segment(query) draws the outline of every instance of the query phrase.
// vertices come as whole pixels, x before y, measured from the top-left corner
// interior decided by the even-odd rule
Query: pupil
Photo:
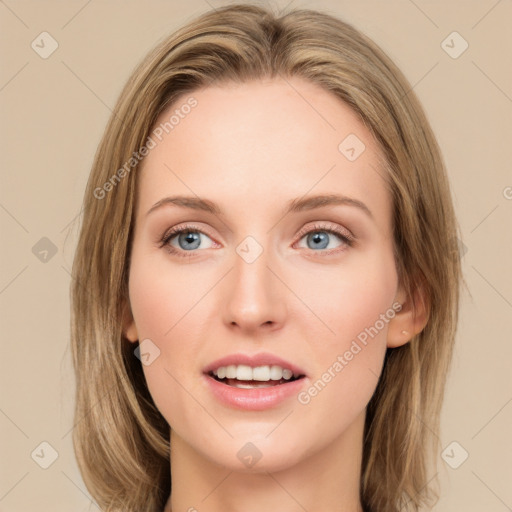
[[[180,241],[184,242],[185,247],[182,248],[186,250],[193,249],[194,249],[198,247],[200,241],[200,237],[198,233],[190,232],[188,232],[181,235],[180,236]],[[189,246],[195,243],[193,242],[196,242],[195,246],[191,247]],[[187,244],[189,244],[188,248]]]
[[[323,232],[318,232],[316,233],[309,236],[311,236],[316,248],[321,247],[319,248],[323,248],[327,247],[328,243],[328,237],[327,233]]]

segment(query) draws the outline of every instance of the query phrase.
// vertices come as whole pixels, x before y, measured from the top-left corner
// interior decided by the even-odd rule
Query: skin
[[[408,342],[426,323],[426,310],[420,304],[414,311],[398,281],[393,255],[391,197],[378,164],[379,149],[371,134],[350,107],[318,86],[296,77],[217,86],[194,91],[198,104],[145,158],[140,177],[129,281],[130,309],[124,323],[124,334],[131,343],[149,338],[160,349],[160,355],[143,370],[154,402],[171,427],[171,457],[172,491],[165,511],[256,512],[279,505],[282,511],[362,511],[359,494],[363,430],[366,407],[377,385],[387,347],[397,347]],[[262,411],[242,411],[219,403],[204,384],[202,374],[204,366],[227,354],[270,352],[296,364],[306,372],[303,389],[308,389],[349,347],[358,334],[375,323],[396,301],[404,306],[368,343],[308,404],[300,404],[295,395],[276,407]],[[287,201],[317,194],[341,194],[364,202],[373,216],[350,204],[329,206],[283,215]],[[187,240],[172,239],[174,249],[193,256],[188,259],[168,252],[158,241],[169,228],[190,223],[204,232],[200,247],[187,251]],[[155,203],[170,195],[192,195],[215,202],[222,211],[219,215],[168,204],[146,214]],[[337,148],[348,134],[355,134],[367,147],[355,161],[349,161]],[[310,238],[325,227],[347,231],[356,239],[351,247],[335,234],[328,234],[328,248],[318,248]],[[235,250],[248,235],[263,247],[263,254],[249,264]],[[249,441],[263,454],[257,464],[248,468],[236,454]],[[165,111],[157,123],[167,120],[174,109],[185,102],[189,94]],[[298,236],[302,227],[313,233]]]

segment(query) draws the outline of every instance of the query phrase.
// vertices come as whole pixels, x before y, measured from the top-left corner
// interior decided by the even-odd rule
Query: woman
[[[72,313],[72,349],[77,380],[75,449],[86,486],[102,509],[110,511],[259,510],[279,505],[282,510],[375,511],[417,510],[434,502],[431,456],[438,454],[439,413],[455,335],[461,276],[457,247],[458,231],[442,157],[425,115],[407,81],[382,50],[353,27],[327,14],[300,9],[278,16],[263,7],[234,4],[199,17],[158,45],[135,70],[123,91],[100,144],[86,189],[83,223],[73,267]]]

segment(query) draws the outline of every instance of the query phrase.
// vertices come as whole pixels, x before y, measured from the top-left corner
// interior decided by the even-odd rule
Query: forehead
[[[278,199],[291,199],[305,195],[310,191],[316,193],[339,192],[361,196],[380,202],[385,201],[385,182],[380,164],[381,152],[371,133],[354,111],[337,97],[315,84],[300,78],[294,77],[285,79],[260,80],[239,84],[228,83],[201,89],[182,95],[159,116],[151,135],[155,145],[143,162],[139,184],[140,204],[146,210],[167,192],[192,194],[218,201],[230,200],[233,205],[242,197],[262,205],[269,203],[269,194]]]

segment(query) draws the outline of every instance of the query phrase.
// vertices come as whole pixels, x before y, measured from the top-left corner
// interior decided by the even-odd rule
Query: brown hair
[[[457,242],[459,235],[442,156],[421,105],[401,72],[376,44],[350,25],[330,15],[313,10],[296,10],[277,16],[268,9],[248,4],[223,7],[202,15],[161,42],[135,70],[122,91],[96,153],[84,199],[82,223],[72,271],[72,350],[76,379],[76,403],[73,441],[78,463],[88,489],[103,511],[162,511],[170,492],[169,426],[156,407],[148,391],[140,363],[121,331],[128,304],[129,259],[134,219],[140,153],[160,113],[181,96],[212,83],[299,76],[323,87],[348,104],[369,128],[385,154],[384,165],[394,204],[394,249],[399,278],[413,301],[420,286],[424,289],[430,316],[425,329],[404,346],[387,350],[383,373],[367,409],[361,480],[361,499],[365,509],[381,512],[415,510],[437,498],[429,482],[430,456],[437,454],[440,409],[457,326],[461,273]]]

